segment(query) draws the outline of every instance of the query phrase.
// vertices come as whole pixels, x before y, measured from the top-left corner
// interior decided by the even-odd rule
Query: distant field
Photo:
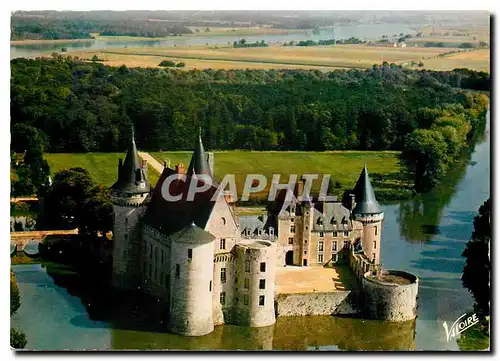
[[[318,191],[320,187],[323,174],[331,174],[332,180],[341,182],[343,189],[353,188],[366,162],[370,174],[376,177],[377,174],[385,175],[388,179],[382,183],[373,180],[375,190],[384,191],[392,190],[402,185],[396,178],[402,172],[397,158],[400,152],[390,151],[385,152],[355,151],[308,152],[261,152],[239,151],[223,151],[215,153],[215,176],[219,181],[227,174],[235,174],[237,188],[240,195],[247,174],[263,174],[267,179],[270,186],[274,174],[281,174],[280,183],[287,183],[290,174],[295,174],[299,177],[303,174],[320,174],[319,179],[313,183],[313,190]],[[187,169],[191,156],[191,152],[153,152],[150,154],[160,161],[169,160],[172,168],[179,163],[183,163]]]
[[[89,171],[91,176],[95,182],[109,186],[111,186],[117,179],[117,170],[119,158],[125,158],[125,153],[46,153],[45,157],[50,165],[52,176],[60,170],[76,167],[81,167]],[[155,185],[160,175],[152,168],[148,167],[149,181]]]
[[[446,56],[423,60],[424,66],[425,69],[438,70],[448,70],[456,68],[466,68],[488,72],[490,72],[490,49],[479,49],[470,51],[447,55]]]
[[[147,48],[122,48],[99,52],[84,51],[71,53],[73,55],[89,59],[96,55],[109,60],[110,65],[127,64],[127,60],[133,64],[141,63],[137,56],[148,57],[141,61],[144,66],[157,66],[162,59],[172,59],[185,62],[187,66],[200,68],[211,67],[215,68],[219,66],[227,68],[227,62],[232,63],[231,67],[249,66],[253,64],[258,64],[259,68],[268,68],[292,66],[299,68],[314,66],[328,68],[370,68],[375,63],[380,63],[384,61],[399,63],[403,63],[411,61],[418,61],[423,58],[432,57],[451,50],[440,48],[391,48],[360,45],[340,45],[336,46],[298,47],[288,47],[274,46],[263,48],[243,48],[198,46],[186,47]],[[248,64],[235,65],[243,62]]]
[[[184,70],[203,69],[268,69],[315,69],[325,71],[330,71],[336,69],[342,69],[341,67],[302,65],[298,65],[275,63],[252,62],[225,60],[217,60],[191,59],[172,57],[168,57],[168,59],[177,62],[185,62],[185,68],[175,68]],[[104,64],[117,67],[124,65],[128,67],[135,67],[154,68],[159,67],[160,62],[165,60],[165,56],[131,55],[95,52],[71,52],[71,56],[76,56],[80,58],[90,60],[95,54],[101,59],[105,59]]]

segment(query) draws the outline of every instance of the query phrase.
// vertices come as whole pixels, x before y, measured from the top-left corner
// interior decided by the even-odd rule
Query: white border
[[[0,201],[0,207],[2,223],[2,233],[5,244],[10,237],[7,220],[11,211],[7,207],[10,189],[9,181],[7,177],[10,160],[8,155],[10,140],[9,126],[10,90],[9,84],[10,72],[9,58],[10,49],[9,45],[10,33],[10,12],[16,10],[38,10],[43,9],[66,10],[220,10],[373,10],[489,10],[496,14],[497,1],[492,0],[459,1],[429,0],[407,1],[398,0],[382,1],[364,0],[355,2],[343,1],[332,2],[323,0],[293,1],[267,1],[263,0],[241,1],[214,0],[178,1],[152,0],[146,1],[88,0],[84,1],[23,0],[12,2],[2,2],[0,6],[7,8],[1,14],[2,53],[0,70],[2,81],[0,85],[1,93],[2,128],[0,145],[1,149],[0,154],[1,169],[5,169],[0,179],[2,191]],[[3,319],[3,325],[10,325],[8,314],[9,305],[8,272],[10,260],[7,256],[7,244],[4,248],[1,274],[3,279],[0,283],[4,291],[0,301],[2,306],[0,314]],[[8,344],[10,327],[2,326],[0,337],[0,360],[11,359],[15,357]],[[100,356],[112,356],[108,354],[102,355],[78,355],[87,361]],[[167,354],[160,356],[169,358],[186,357],[196,357],[187,355]],[[235,357],[234,353],[225,355],[218,353],[211,357]],[[425,354],[425,358],[436,359],[445,356]],[[497,142],[493,142],[494,154],[499,154]],[[500,126],[493,126],[496,140]],[[499,246],[494,247],[496,253],[494,258],[498,260]],[[498,19],[496,19],[494,34],[498,34]],[[497,212],[494,212],[495,219],[493,224],[500,224],[497,218]],[[496,169],[500,158],[493,157]],[[270,357],[267,355],[259,355],[254,354],[250,357]],[[300,357],[310,358],[312,354],[301,354]],[[145,354],[138,355],[134,353],[134,357],[145,358]],[[330,354],[326,357],[337,357],[342,355],[336,354]],[[498,96],[495,91],[495,104],[498,104]],[[498,277],[498,267],[496,267],[495,281]],[[66,354],[59,357],[68,358],[72,356]],[[499,179],[495,178],[495,185],[498,186]],[[497,69],[497,60],[495,59],[495,69]],[[129,358],[130,355],[118,354]],[[407,355],[398,355],[401,359]],[[365,357],[373,357],[373,355],[366,355]],[[499,323],[495,320],[494,325]],[[498,333],[492,332],[493,336]]]

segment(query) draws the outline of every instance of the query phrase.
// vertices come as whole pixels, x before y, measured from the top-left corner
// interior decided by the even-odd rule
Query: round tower
[[[370,181],[366,164],[358,180],[354,189],[355,202],[356,202],[353,212],[354,219],[363,224],[362,243],[362,247],[365,254],[375,265],[380,265],[380,257],[382,226],[384,218],[384,214],[381,210],[379,205],[375,197],[374,191]]]
[[[113,250],[112,283],[114,287],[125,289],[134,289],[139,286],[140,274],[140,243],[141,233],[140,220],[145,211],[151,188],[147,178],[147,164],[140,161],[132,132],[129,148],[124,162],[120,158],[118,168],[118,179],[111,187],[111,198],[113,205],[114,220],[113,229]]]
[[[211,333],[214,329],[212,294],[213,284],[213,269],[214,265],[213,236],[199,227],[193,221],[191,225],[172,235],[170,280],[170,306],[169,327],[172,332],[187,336],[199,336]]]
[[[235,324],[253,327],[262,327],[271,325],[275,323],[274,294],[275,289],[276,257],[276,244],[272,242],[260,240],[248,240],[248,241],[236,244],[237,266],[236,300],[235,304],[234,317]]]

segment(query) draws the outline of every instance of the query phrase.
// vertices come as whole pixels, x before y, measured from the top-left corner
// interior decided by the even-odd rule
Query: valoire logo
[[[475,313],[465,319],[466,314],[464,314],[457,319],[449,329],[446,321],[442,323],[445,330],[447,338],[447,342],[451,340],[451,338],[455,338],[467,329],[480,322]]]

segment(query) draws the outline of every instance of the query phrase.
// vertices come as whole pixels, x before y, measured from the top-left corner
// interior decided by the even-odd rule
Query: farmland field
[[[467,68],[469,69],[490,72],[490,49],[478,49],[480,50],[475,50],[447,55],[430,59],[423,60],[424,64],[424,68],[434,70],[446,70],[458,68]]]
[[[375,63],[389,62],[402,63],[433,57],[453,49],[448,48],[394,48],[359,45],[340,45],[336,46],[294,47],[273,46],[261,48],[243,48],[198,46],[182,47],[148,48],[117,48],[112,50],[99,52],[84,51],[71,53],[81,58],[89,59],[96,55],[100,58],[108,59],[111,65],[128,65],[128,61],[138,63],[138,56],[147,57],[143,62],[143,66],[158,66],[161,60],[170,59],[185,62],[187,67],[201,68],[222,66],[226,68],[229,61],[232,67],[239,63],[248,63],[243,66],[248,67],[254,64],[260,68],[268,68],[275,67],[278,63],[280,68],[292,65],[297,68],[314,66],[328,68],[370,68]]]
[[[94,182],[107,186],[111,186],[117,179],[117,170],[119,158],[125,158],[125,153],[46,153],[45,157],[51,169],[52,179],[55,173],[62,170],[77,167],[81,167],[87,170],[90,174]],[[156,184],[159,177],[159,174],[150,165],[148,168],[148,173],[149,179],[152,184]]]

